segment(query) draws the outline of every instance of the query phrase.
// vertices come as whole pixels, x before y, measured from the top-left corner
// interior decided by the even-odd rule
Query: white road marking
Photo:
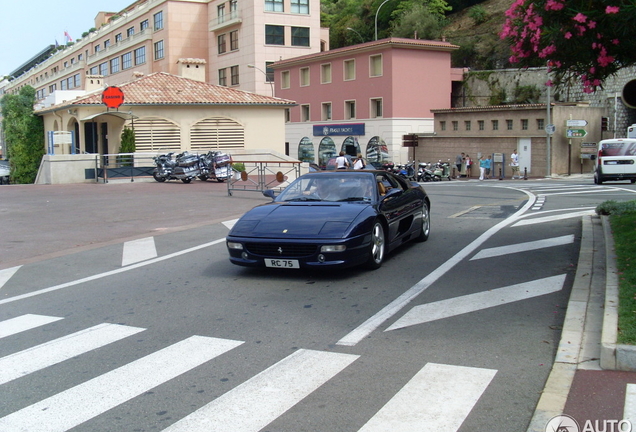
[[[528,200],[524,206],[514,214],[489,229],[443,264],[413,286],[392,302],[337,342],[337,345],[353,346],[376,329],[385,321],[389,319],[407,305],[409,302],[420,294],[480,246],[488,239],[503,228],[514,222],[526,211],[533,206],[536,197],[528,191],[520,190],[528,195]]]
[[[345,368],[360,356],[354,355],[301,349],[242,384],[164,430],[166,432],[258,432]]]
[[[587,210],[583,211],[551,216],[541,217],[530,219],[521,220],[512,225],[512,227],[516,227],[537,224],[562,220],[590,215],[596,215],[595,210]]]
[[[510,303],[556,292],[561,290],[566,276],[564,274],[487,291],[416,306],[399,319],[385,331],[389,331],[463,314]]]
[[[238,218],[236,219],[222,222],[223,225],[227,227],[227,228],[231,230],[235,224],[238,220]]]
[[[121,267],[158,257],[155,245],[154,237],[148,237],[132,241],[125,242],[123,246],[122,262]]]
[[[14,267],[9,268],[1,270],[0,271],[0,289],[4,286],[9,279],[19,270],[21,266],[16,266]]]
[[[452,432],[458,430],[496,374],[496,370],[428,363],[379,411],[361,428],[358,432]]]
[[[11,355],[0,358],[0,385],[5,383],[92,350],[143,331],[145,329],[113,324],[102,324],[71,334]]]
[[[625,399],[624,408],[623,420],[627,420],[631,423],[632,427],[636,425],[636,384],[628,383],[626,386],[626,395]]]
[[[0,419],[0,429],[4,432],[41,430],[45,426],[47,432],[66,431],[155,387],[192,369],[242,344],[244,342],[197,336],[193,336],[182,341],[100,376],[8,415]]]
[[[21,316],[0,322],[0,339],[9,336],[60,320],[64,318],[31,314],[27,314]]]
[[[483,249],[469,260],[474,260],[495,257],[514,253],[525,252],[540,249],[574,243],[574,235],[568,235],[564,236],[541,240],[521,243],[499,247]]]
[[[20,295],[0,300],[0,305],[9,303],[63,289],[111,276],[167,260],[195,251],[202,249],[221,243],[225,243],[225,238],[220,239],[160,257],[134,264],[121,268],[90,276],[80,279]]]

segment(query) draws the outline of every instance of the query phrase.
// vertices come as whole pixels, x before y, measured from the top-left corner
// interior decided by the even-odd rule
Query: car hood
[[[231,236],[268,238],[288,238],[292,239],[305,238],[340,238],[344,237],[360,213],[370,206],[369,204],[357,203],[275,203],[263,205],[250,210],[235,224],[230,233]]]

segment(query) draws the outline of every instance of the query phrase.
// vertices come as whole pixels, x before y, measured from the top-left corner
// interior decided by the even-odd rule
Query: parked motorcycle
[[[200,180],[205,181],[208,179],[214,179],[219,182],[223,182],[231,178],[232,170],[230,164],[231,160],[229,155],[220,151],[210,151],[201,157],[201,164],[203,168],[202,172],[199,176]]]
[[[184,183],[189,183],[195,178],[201,175],[201,167],[199,155],[189,153],[187,151],[177,155],[173,160],[173,152],[153,157],[156,165],[153,171],[153,178],[159,182],[164,182],[167,180],[180,180]]]
[[[399,170],[398,175],[410,181],[416,181],[416,175],[414,166],[414,162],[408,162],[407,164],[400,166]]]
[[[426,182],[433,181],[434,179],[433,171],[430,168],[430,163],[422,163],[421,161],[418,165],[418,169],[417,180],[419,182]]]
[[[434,165],[433,170],[434,181],[440,181],[445,178],[451,181],[451,177],[450,162],[443,162],[440,160]]]

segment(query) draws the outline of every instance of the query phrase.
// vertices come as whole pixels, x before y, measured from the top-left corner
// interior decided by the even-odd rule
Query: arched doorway
[[[348,155],[356,157],[360,153],[362,153],[359,143],[356,137],[348,136],[343,142],[341,149],[343,151]]]
[[[369,162],[375,162],[382,163],[390,161],[390,159],[387,146],[383,139],[377,136],[373,136],[369,141],[367,145],[366,152],[366,157]]]
[[[299,143],[298,148],[298,159],[302,162],[315,163],[315,154],[314,147],[313,143],[309,137],[303,137]]]
[[[336,157],[336,153],[337,153],[335,144],[332,138],[328,137],[324,137],[321,141],[319,145],[318,152],[318,163],[321,167],[325,167],[330,158]]]

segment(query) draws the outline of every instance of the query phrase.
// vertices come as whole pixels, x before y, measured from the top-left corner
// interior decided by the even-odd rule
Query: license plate
[[[285,268],[298,269],[300,268],[298,260],[278,259],[269,259],[265,258],[265,266],[272,268]]]

